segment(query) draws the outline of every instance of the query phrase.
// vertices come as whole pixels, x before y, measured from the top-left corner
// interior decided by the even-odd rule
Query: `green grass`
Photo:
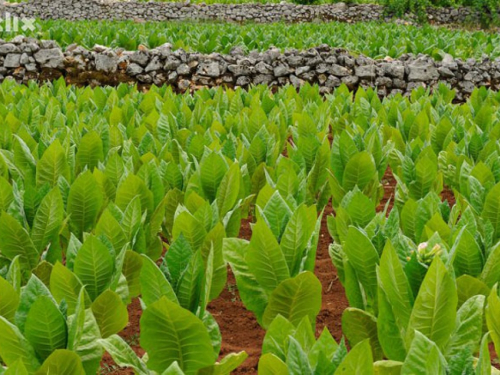
[[[153,48],[167,42],[172,43],[174,47],[205,53],[218,52],[227,53],[235,46],[240,46],[247,50],[265,50],[274,45],[283,50],[287,48],[306,49],[324,43],[334,47],[343,48],[375,58],[397,57],[405,53],[424,53],[439,59],[444,52],[463,59],[471,58],[480,59],[484,53],[493,58],[500,56],[500,35],[481,31],[451,30],[429,26],[419,27],[391,24],[369,23],[348,24],[339,22],[291,24],[277,23],[264,26],[252,23],[240,25],[231,23],[157,22],[138,23],[131,21],[110,22],[88,21],[73,22],[60,20],[52,21],[36,21],[37,29],[27,35],[43,39],[54,39],[63,47],[75,43],[90,48],[97,44],[134,50],[141,44]],[[0,38],[8,40],[16,35],[11,33],[0,33]]]

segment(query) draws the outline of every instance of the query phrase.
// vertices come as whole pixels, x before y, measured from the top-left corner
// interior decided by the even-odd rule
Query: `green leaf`
[[[268,294],[272,293],[281,282],[289,278],[290,276],[284,256],[278,243],[272,232],[263,220],[259,220],[254,226],[252,232],[252,236],[246,258],[250,272],[254,275],[259,284]]]
[[[287,204],[278,191],[276,191],[270,198],[261,212],[262,215],[265,219],[275,238],[280,241],[283,232],[292,214],[292,212]]]
[[[0,316],[3,316],[7,321],[14,322],[15,313],[18,307],[20,299],[18,294],[14,287],[7,281],[4,278],[0,277],[0,291],[1,289],[0,298]]]
[[[446,375],[446,361],[435,343],[427,338],[427,337],[418,331],[414,331],[414,338],[409,349],[407,357],[401,370],[401,375],[427,374]]]
[[[255,313],[257,319],[262,325],[262,317],[268,301],[267,294],[257,281],[255,277],[250,271],[245,258],[250,246],[248,241],[235,238],[225,238],[223,241],[223,252],[224,258],[230,265],[235,277],[238,288],[239,294],[247,309]]]
[[[140,275],[140,279],[142,295],[142,299],[147,307],[148,306],[157,301],[164,296],[178,305],[178,299],[171,285],[161,271],[151,259],[143,255],[143,263]]]
[[[29,372],[34,372],[40,365],[33,348],[28,341],[24,338],[19,329],[4,318],[0,316],[0,356],[5,364],[8,366],[15,363],[17,360],[21,359],[24,365]]]
[[[486,261],[483,268],[479,279],[485,283],[490,288],[497,283],[500,282],[500,244],[499,244],[493,248]]]
[[[86,374],[93,374],[98,371],[103,352],[102,348],[97,341],[97,340],[101,338],[99,328],[93,314],[90,309],[85,311],[85,319],[82,334],[77,344],[73,349],[78,355],[81,358]]]
[[[223,157],[219,153],[215,152],[211,152],[202,162],[200,166],[200,180],[202,189],[206,196],[211,203],[216,197],[217,191],[221,184],[221,182],[228,169],[227,165]]]
[[[342,331],[347,338],[351,347],[353,347],[364,340],[369,339],[371,346],[374,360],[378,360],[383,358],[383,353],[378,339],[377,328],[377,319],[370,314],[362,310],[354,308],[347,308],[342,315]]]
[[[220,217],[224,217],[235,205],[239,196],[241,175],[239,163],[235,162],[231,166],[227,172],[222,179],[217,191],[217,205]]]
[[[274,290],[269,299],[269,303],[265,310],[263,318],[263,326],[268,327],[279,313],[296,326],[307,315],[311,322],[315,322],[316,316],[319,312],[321,308],[321,284],[313,273],[306,271],[293,278],[284,281]]]
[[[486,317],[487,325],[497,353],[500,353],[500,298],[498,295],[498,285],[494,286],[487,300],[486,313]]]
[[[45,359],[55,350],[65,348],[67,343],[67,328],[65,319],[52,299],[45,296],[40,296],[32,305],[26,319],[24,332],[27,339],[31,344],[40,358]]]
[[[98,296],[92,304],[91,309],[95,317],[101,333],[101,337],[106,338],[123,330],[128,325],[128,312],[126,307],[117,293],[108,289]]]
[[[258,367],[258,375],[287,375],[289,374],[287,366],[280,358],[271,353],[267,353],[260,357]]]
[[[298,342],[293,337],[289,337],[288,353],[286,360],[288,371],[290,375],[303,375],[313,374],[308,361],[308,357]]]
[[[68,374],[77,375],[85,375],[85,373],[81,360],[76,353],[69,350],[64,349],[60,349],[53,352],[45,361],[40,369],[36,373],[36,375]]]
[[[143,263],[143,259],[140,254],[130,250],[127,250],[125,256],[122,271],[126,279],[131,299],[140,295],[141,292],[140,275],[142,268]]]
[[[109,338],[103,339],[98,340],[99,344],[108,352],[116,363],[121,367],[129,367],[133,369],[140,374],[149,374],[149,370],[147,368],[145,363],[141,360],[124,340],[120,336],[116,335],[111,335]]]
[[[376,267],[379,261],[379,255],[371,242],[365,233],[358,229],[351,226],[349,229],[346,242],[344,246],[344,251],[348,258],[350,263],[356,272],[357,277],[361,283],[366,293],[373,303],[375,302],[377,285]]]
[[[68,313],[70,314],[74,313],[78,298],[83,286],[81,282],[75,274],[71,272],[68,268],[57,262],[53,268],[51,273],[50,284],[50,289],[53,296],[58,303],[61,303],[64,299],[68,306]],[[90,300],[86,292],[85,293],[86,300],[90,305]]]
[[[456,311],[458,300],[455,282],[443,263],[439,257],[435,257],[424,279],[414,305],[409,321],[407,341],[409,343],[413,330],[418,331],[436,344],[438,348],[444,348],[449,340],[455,326]]]
[[[478,362],[477,362],[475,374],[478,375],[491,375],[492,371],[491,360],[489,348],[490,333],[486,333],[483,337],[481,341]]]
[[[401,374],[401,370],[403,363],[398,361],[388,360],[384,360],[382,361],[378,361],[374,362],[374,375],[399,375]]]
[[[64,213],[64,209],[62,197],[58,188],[57,187],[47,194],[41,202],[36,214],[31,232],[31,238],[36,249],[40,252],[44,250],[50,241],[57,240],[58,233],[62,225]]]
[[[281,315],[277,315],[271,323],[268,328],[262,344],[262,354],[271,353],[277,356],[282,360],[286,360],[286,346],[288,337],[294,334],[296,329],[294,325]]]
[[[204,280],[204,262],[200,251],[197,251],[190,260],[190,261],[179,282],[177,290],[177,297],[181,306],[195,313],[201,301],[202,293],[202,287]]]
[[[483,312],[485,300],[485,296],[478,295],[471,298],[461,306],[457,313],[455,329],[447,346],[445,353],[446,358],[450,358],[464,351],[466,351],[473,355],[479,346],[482,334]]]
[[[103,148],[101,137],[94,131],[90,131],[82,137],[78,146],[78,150],[76,154],[76,166],[77,172],[82,171],[86,166],[91,172],[96,166],[97,168],[98,163],[104,159]]]
[[[149,355],[148,367],[154,371],[161,372],[177,360],[181,369],[187,374],[195,374],[199,370],[213,364],[213,358],[211,340],[202,322],[190,312],[164,297],[149,306],[144,312],[141,319],[141,345]]]
[[[486,197],[482,214],[482,216],[485,220],[490,222],[492,224],[494,231],[494,240],[498,239],[500,234],[500,183],[498,183],[490,190]]]
[[[77,237],[81,240],[84,232],[89,232],[94,226],[103,203],[103,193],[94,176],[87,170],[76,179],[71,186],[68,197],[67,206],[67,211],[70,216],[70,227]]]
[[[24,364],[22,360],[23,359],[18,359],[5,370],[5,372],[2,372],[3,368],[0,368],[0,373],[3,375],[29,375],[29,373]]]
[[[15,316],[15,322],[17,326],[24,333],[25,323],[32,306],[39,297],[45,296],[51,299],[55,302],[48,288],[36,276],[32,275],[25,287],[22,290],[20,297],[20,303]]]
[[[372,157],[367,151],[362,151],[350,158],[345,167],[343,178],[343,187],[346,192],[352,190],[357,186],[361,190],[365,189],[371,180],[375,178],[377,174],[375,165]]]
[[[55,139],[45,151],[36,166],[36,182],[37,186],[41,186],[47,183],[52,187],[56,187],[59,177],[63,177],[66,181],[70,181],[70,169],[65,155],[65,151],[61,145],[59,139]]]
[[[380,281],[380,286],[384,291],[400,329],[406,329],[409,321],[413,303],[413,298],[410,286],[408,280],[395,250],[390,241],[388,241],[385,246],[380,261],[379,275]]]
[[[17,256],[19,256],[19,260],[24,270],[30,271],[38,265],[39,257],[39,253],[36,249],[27,231],[22,227],[20,223],[7,213],[2,212],[0,219],[0,254],[9,259],[12,260]]]
[[[201,369],[198,373],[200,375],[222,375],[231,374],[235,370],[246,360],[248,356],[246,352],[241,352],[237,353],[232,353],[223,358],[220,362],[208,368]]]
[[[373,364],[372,351],[370,347],[369,341],[368,339],[361,342],[352,348],[352,349],[341,363],[333,375],[369,375],[373,374]]]
[[[302,258],[312,234],[317,217],[315,206],[308,207],[304,205],[300,205],[293,213],[283,233],[280,244],[281,249],[283,253],[289,269],[290,275],[296,275],[299,271]]]
[[[406,327],[400,327],[396,320],[395,313],[383,289],[379,286],[378,297],[378,308],[377,331],[380,344],[383,349],[385,356],[391,360],[404,361],[407,353],[404,339],[406,336]]]
[[[89,236],[83,244],[81,248],[78,252],[74,264],[74,272],[85,286],[91,299],[94,300],[109,286],[113,274],[114,268],[113,260],[106,246],[94,236]]]

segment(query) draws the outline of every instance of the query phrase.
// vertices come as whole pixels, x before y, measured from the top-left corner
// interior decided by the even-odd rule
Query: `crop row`
[[[500,277],[500,235],[499,94],[477,89],[464,105],[452,105],[454,93],[443,86],[431,96],[420,88],[409,99],[398,96],[381,101],[373,90],[360,90],[354,95],[343,86],[325,99],[316,87],[284,88],[273,95],[266,86],[247,91],[201,90],[192,95],[176,95],[167,87],[153,88],[145,94],[125,84],[115,88],[74,88],[60,81],[51,86],[23,86],[5,81],[0,87],[0,213],[0,357],[11,374],[52,373],[95,374],[105,349],[119,365],[133,368],[138,374],[227,374],[245,359],[246,353],[233,353],[216,363],[222,339],[216,321],[205,307],[225,288],[228,263],[234,272],[241,298],[267,332],[259,367],[261,374],[429,373],[493,373],[488,345],[491,339],[500,352],[500,299],[497,288]],[[342,326],[352,351],[325,330],[316,341],[314,334],[315,319],[321,307],[321,285],[313,273],[322,212],[330,201],[337,215],[327,218],[334,242],[330,251],[351,306],[343,313]],[[128,323],[127,304],[140,295],[142,308],[140,343],[148,356],[139,357],[118,334]],[[383,192],[380,181],[389,166],[398,182],[391,212],[376,212]],[[237,239],[241,222],[250,212],[255,219],[250,240]],[[445,184],[453,189],[457,203],[451,207],[439,197]]]
[[[425,26],[421,28],[394,24],[362,23],[351,24],[339,23],[268,24],[265,28],[254,24],[239,25],[228,23],[151,22],[141,23],[130,21],[107,23],[92,21],[48,21],[36,20],[36,30],[26,32],[26,36],[57,41],[63,48],[73,43],[89,48],[97,44],[113,47],[120,47],[130,50],[136,50],[141,43],[151,49],[168,42],[176,48],[183,48],[189,51],[208,53],[214,52],[229,53],[232,47],[239,46],[246,50],[267,50],[271,45],[281,49],[294,48],[302,50],[325,43],[334,47],[344,48],[354,52],[362,53],[373,58],[398,57],[406,53],[423,53],[440,60],[444,52],[463,59],[473,58],[480,59],[485,55],[495,58],[500,56],[500,36],[496,33],[474,32]],[[13,37],[12,33],[2,31],[0,37],[8,41]]]

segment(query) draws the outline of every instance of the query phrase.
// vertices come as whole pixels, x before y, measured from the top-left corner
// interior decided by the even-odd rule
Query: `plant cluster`
[[[500,351],[500,263],[500,178],[498,156],[500,94],[480,89],[463,105],[452,105],[454,92],[443,86],[432,95],[420,88],[409,98],[397,96],[381,101],[372,89],[352,93],[344,86],[325,98],[316,87],[305,86],[298,92],[290,86],[273,93],[265,86],[244,90],[203,89],[193,94],[174,94],[169,87],[152,87],[146,94],[126,84],[113,88],[68,87],[62,80],[50,85],[20,85],[6,80],[0,86],[0,238],[0,373],[39,374],[60,373],[95,374],[105,350],[119,366],[133,368],[137,374],[230,374],[246,357],[246,353],[232,353],[220,360],[221,331],[206,306],[222,292],[227,280],[227,265],[231,266],[243,302],[267,331],[258,371],[263,374],[338,374],[493,373],[488,345],[491,340]],[[321,306],[321,285],[313,273],[323,211],[330,201],[335,213],[327,218],[332,238],[331,255],[351,306],[342,316],[342,328],[351,349],[333,339],[327,330],[315,339],[315,321]],[[138,296],[143,310],[139,342],[146,354],[138,356],[118,334],[128,323],[127,305]],[[382,181],[389,165],[397,181],[393,209],[376,210],[383,196]],[[242,218],[253,217],[251,240],[237,239]],[[444,185],[452,188],[457,202],[452,208],[440,198]]]
[[[174,49],[181,48],[202,53],[229,53],[233,47],[240,47],[247,51],[256,50],[263,51],[273,46],[283,50],[287,48],[306,49],[323,44],[346,49],[354,53],[360,53],[373,58],[398,57],[406,53],[418,54],[423,53],[440,60],[445,52],[463,60],[470,58],[482,59],[485,54],[493,59],[500,56],[500,34],[480,31],[453,30],[428,26],[417,27],[392,23],[360,23],[352,24],[341,22],[286,24],[282,23],[268,24],[263,29],[262,25],[252,23],[239,25],[230,23],[156,22],[139,23],[130,21],[99,22],[94,21],[37,20],[37,31],[26,31],[26,36],[56,41],[64,48],[74,43],[92,49],[96,44],[136,51],[141,44],[149,48],[154,48],[166,43],[171,43]],[[12,39],[13,35],[5,31],[0,31],[0,37],[6,40]]]

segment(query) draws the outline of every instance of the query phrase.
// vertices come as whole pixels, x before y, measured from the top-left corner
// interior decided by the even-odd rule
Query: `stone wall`
[[[0,41],[0,81],[8,77],[23,83],[30,80],[45,81],[64,77],[68,83],[80,85],[116,85],[123,82],[144,86],[170,84],[178,91],[194,90],[200,87],[226,86],[231,87],[265,84],[274,87],[290,84],[298,87],[306,82],[319,85],[322,93],[328,93],[342,84],[355,91],[359,86],[376,88],[380,96],[399,93],[407,94],[419,86],[434,88],[440,82],[444,82],[457,90],[457,101],[465,100],[475,87],[483,86],[500,90],[500,59],[493,61],[486,59],[480,62],[473,59],[463,61],[447,55],[440,63],[427,56],[404,55],[396,60],[375,60],[362,56],[354,56],[341,49],[333,49],[326,45],[303,51],[287,50],[283,53],[275,48],[262,52],[253,51],[246,55],[239,47],[234,48],[229,55],[189,53],[181,49],[173,51],[169,43],[151,50],[142,47],[135,51],[95,46],[91,51],[76,45],[69,46],[64,52],[54,41],[43,41],[19,36],[8,42]]]
[[[13,15],[44,19],[93,20],[145,20],[149,21],[194,20],[214,20],[238,22],[250,21],[259,23],[283,21],[292,22],[331,21],[351,22],[380,20],[385,21],[391,21],[392,17],[384,13],[384,7],[373,4],[349,4],[341,3],[305,6],[288,3],[272,4],[196,4],[152,1],[148,2],[105,0],[31,0],[23,3],[5,3],[0,6],[0,13],[8,12]],[[428,17],[431,22],[438,24],[477,22],[480,15],[470,8],[429,8]],[[413,16],[408,14],[405,19],[411,20]]]

